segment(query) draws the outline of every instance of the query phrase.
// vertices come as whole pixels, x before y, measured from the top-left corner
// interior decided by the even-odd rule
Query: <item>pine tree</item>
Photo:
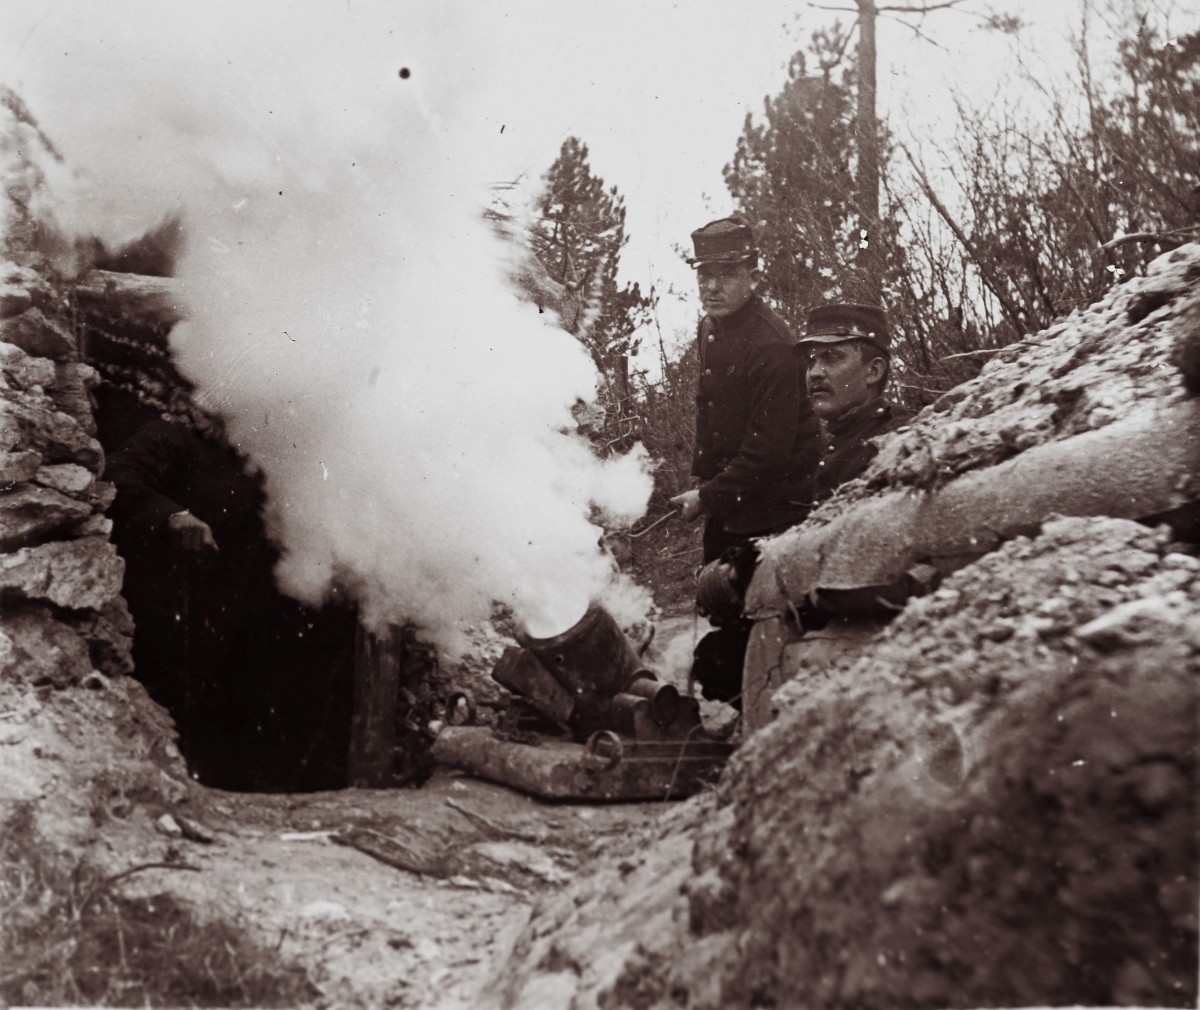
[[[857,207],[854,174],[856,163],[854,74],[842,63],[848,37],[839,24],[812,36],[811,53],[820,72],[809,75],[809,54],[798,52],[792,59],[784,86],[778,95],[765,99],[761,119],[748,115],[732,161],[725,167],[725,183],[738,208],[754,227],[762,253],[768,291],[781,313],[795,328],[800,326],[808,308],[830,299],[874,300],[859,272],[860,215]],[[885,222],[881,235],[871,237],[881,243],[885,274],[895,278],[897,256],[894,229]]]
[[[559,155],[546,174],[543,189],[537,201],[530,242],[534,253],[553,280],[581,298],[585,309],[576,318],[567,321],[572,333],[585,345],[609,386],[608,408],[621,408],[629,399],[628,355],[636,348],[635,332],[647,319],[650,300],[642,294],[638,283],[619,285],[617,279],[621,251],[626,244],[624,199],[615,185],[609,187],[591,171],[587,144],[572,136],[564,142]]]
[[[764,101],[762,117],[748,116],[732,162],[725,169],[725,182],[737,206],[755,228],[763,258],[767,294],[798,334],[808,310],[830,300],[882,303],[893,331],[894,395],[915,407],[965,375],[941,376],[940,356],[978,346],[959,312],[963,298],[915,272],[899,231],[906,218],[888,181],[892,148],[887,131],[879,126],[874,136],[883,207],[859,206],[866,198],[857,173],[864,127],[858,101],[858,74],[846,58],[850,34],[837,23],[813,34],[808,51],[794,54],[782,91]],[[871,243],[874,256],[864,256],[863,237]],[[878,214],[879,223],[871,228],[868,218]],[[939,372],[939,379],[926,381],[931,372]]]

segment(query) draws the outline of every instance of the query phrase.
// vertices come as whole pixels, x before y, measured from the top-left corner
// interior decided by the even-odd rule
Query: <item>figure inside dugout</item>
[[[182,750],[192,775],[209,786],[240,791],[331,789],[345,784],[356,617],[351,607],[307,608],[277,591],[272,573],[279,553],[267,536],[262,517],[264,495],[261,477],[226,440],[219,422],[192,412],[185,416],[166,414],[142,425],[109,455],[105,475],[118,489],[111,513],[114,540],[127,565],[123,590],[135,622],[134,647],[135,674],[176,720]]]

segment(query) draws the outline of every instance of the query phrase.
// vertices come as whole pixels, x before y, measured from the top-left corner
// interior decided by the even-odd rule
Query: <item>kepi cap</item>
[[[733,215],[709,223],[691,233],[694,255],[686,260],[693,267],[705,263],[727,263],[740,262],[757,257],[758,253],[752,229],[740,215]]]
[[[891,337],[886,316],[881,308],[870,305],[841,303],[819,306],[809,311],[806,318],[805,332],[797,344],[831,344],[854,340],[867,340],[885,352],[889,352]]]

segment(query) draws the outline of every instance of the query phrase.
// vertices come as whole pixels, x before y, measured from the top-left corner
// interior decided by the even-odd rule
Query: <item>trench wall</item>
[[[124,564],[110,541],[111,521],[104,515],[115,490],[101,479],[105,454],[96,438],[91,391],[99,375],[82,360],[66,282],[57,279],[46,262],[9,244],[0,266],[0,819],[7,820],[22,803],[37,811],[37,830],[66,847],[92,838],[98,824],[129,819],[136,807],[151,817],[185,796],[188,781],[170,720],[130,675],[132,622],[121,592]]]

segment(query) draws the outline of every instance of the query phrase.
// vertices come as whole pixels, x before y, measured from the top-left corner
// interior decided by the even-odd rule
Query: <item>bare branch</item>
[[[962,0],[945,0],[945,2],[925,5],[920,7],[904,6],[877,7],[877,13],[892,13],[915,14],[923,15],[937,11],[958,7]]]
[[[898,17],[891,17],[887,20],[892,20],[906,28],[912,32],[914,36],[944,51],[948,51],[945,47],[922,31],[918,25],[912,24]]]
[[[635,533],[627,533],[628,538],[637,538],[644,535],[667,519],[677,514],[679,510],[675,509],[666,513],[653,523],[641,530]]]
[[[942,356],[939,360],[943,361],[948,360],[973,356],[994,354],[1004,349],[1003,347],[991,347],[950,354]]]
[[[994,277],[986,260],[974,245],[934,191],[924,171],[918,164],[904,144],[899,146],[916,173],[918,181],[930,202],[963,246],[976,266],[984,283],[997,299],[1019,332],[1024,329],[1019,308],[1013,303],[998,278]]]
[[[124,878],[151,869],[160,869],[195,872],[201,872],[201,867],[181,862],[171,862],[155,861],[135,865],[105,878],[104,885],[111,885]]]
[[[946,391],[943,389],[933,388],[912,384],[896,382],[896,384],[899,388],[906,389],[933,396],[939,396]]]
[[[1180,235],[1191,233],[1200,233],[1200,224],[1181,227],[1163,232],[1138,232],[1120,236],[1102,244],[1100,248],[1105,251],[1126,244],[1137,242],[1154,242]]]

